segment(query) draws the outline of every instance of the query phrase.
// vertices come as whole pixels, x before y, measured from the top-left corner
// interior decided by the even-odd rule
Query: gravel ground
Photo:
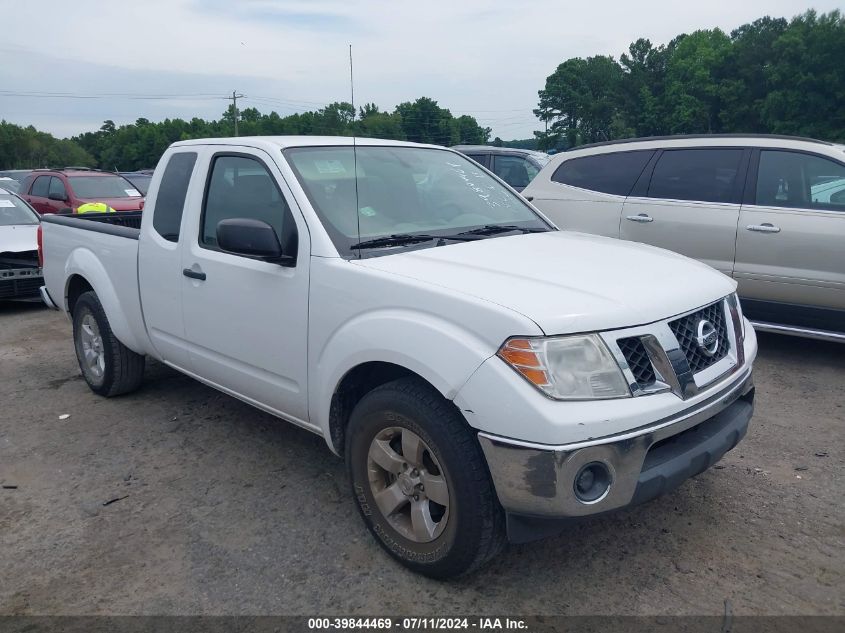
[[[344,467],[320,439],[152,362],[141,391],[108,401],[91,393],[81,378],[73,352],[69,324],[62,315],[33,304],[0,304],[0,614],[469,614],[722,614],[728,599],[734,614],[845,614],[845,431],[845,346],[762,334],[756,367],[757,411],[747,438],[717,466],[667,496],[635,509],[588,521],[548,540],[511,548],[473,576],[439,583],[411,574],[387,557],[368,535],[348,495]]]

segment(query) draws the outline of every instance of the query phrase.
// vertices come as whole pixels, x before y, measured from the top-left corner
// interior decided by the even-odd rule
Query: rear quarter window
[[[171,155],[163,174],[155,202],[153,222],[153,227],[164,239],[174,242],[178,242],[186,195],[197,156],[196,152],[180,152]]]
[[[593,191],[623,196],[629,195],[634,185],[648,162],[654,154],[654,150],[635,150],[633,151],[609,153],[569,159],[559,166],[551,177],[552,181]]]

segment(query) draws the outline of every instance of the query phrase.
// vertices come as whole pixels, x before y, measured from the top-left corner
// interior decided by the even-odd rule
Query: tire
[[[445,579],[473,571],[495,556],[505,545],[504,512],[499,504],[484,457],[475,435],[455,407],[428,384],[417,378],[403,378],[378,387],[363,397],[352,412],[346,436],[346,461],[354,498],[365,523],[380,545],[393,557],[411,570],[433,578]]]
[[[136,390],[142,382],[145,362],[145,357],[134,352],[125,346],[114,336],[103,308],[96,294],[92,290],[84,293],[78,298],[73,311],[73,324],[74,346],[81,371],[90,389],[99,395],[110,397],[127,393]]]

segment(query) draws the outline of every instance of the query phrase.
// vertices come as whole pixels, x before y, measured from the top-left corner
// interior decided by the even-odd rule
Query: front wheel
[[[347,433],[346,460],[354,495],[360,512],[369,529],[389,554],[414,571],[434,578],[447,578],[472,571],[493,557],[504,546],[504,514],[498,502],[482,452],[475,436],[453,405],[420,379],[405,378],[380,386],[362,398],[353,411]]]
[[[93,392],[108,397],[130,392],[136,389],[142,381],[145,361],[144,356],[136,353],[125,346],[114,336],[103,308],[97,296],[92,290],[82,294],[76,302],[73,312],[73,329],[75,349],[82,375]]]

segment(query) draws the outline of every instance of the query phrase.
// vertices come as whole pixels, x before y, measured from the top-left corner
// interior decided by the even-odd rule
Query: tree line
[[[210,121],[196,117],[188,121],[176,118],[154,123],[142,117],[130,124],[119,126],[107,119],[98,131],[84,133],[70,139],[57,139],[30,126],[26,128],[0,121],[0,169],[76,165],[128,171],[155,166],[164,150],[173,142],[196,138],[233,136],[235,132],[235,111],[232,105],[218,119]],[[383,111],[370,102],[357,110],[348,102],[336,102],[314,111],[282,116],[275,112],[264,114],[252,107],[238,111],[238,135],[335,135],[385,138],[451,146],[458,143],[483,144],[489,139],[490,128],[480,126],[475,118],[467,115],[455,116],[432,99],[422,97],[414,101],[400,104],[392,111]]]
[[[239,135],[353,135],[449,145],[486,143],[535,149],[562,149],[581,144],[629,137],[695,133],[770,133],[806,136],[845,142],[845,20],[839,10],[821,15],[812,10],[791,19],[765,17],[725,33],[719,29],[701,30],[677,36],[668,43],[656,46],[647,39],[637,39],[618,59],[603,55],[565,60],[546,80],[534,113],[545,128],[530,139],[490,141],[490,128],[482,127],[472,115],[455,116],[428,96],[400,104],[390,112],[370,103],[356,110],[350,103],[338,102],[317,110],[285,116],[248,107],[237,114]],[[108,119],[97,132],[87,132],[70,139],[57,139],[32,127],[22,127],[0,120],[0,169],[68,165],[94,166],[107,169],[131,170],[154,166],[164,149],[172,142],[193,138],[231,136],[235,134],[235,111],[231,105],[218,120],[170,119],[155,123],[143,118],[120,127]]]
[[[717,28],[678,35],[667,44],[656,46],[647,39],[637,39],[618,60],[608,56],[566,59],[547,79],[534,113],[548,128],[535,134],[540,149],[557,148],[629,137],[702,133],[767,133],[806,136],[833,141],[845,141],[845,20],[839,10],[820,15],[811,10],[791,19],[765,17],[734,29],[729,35]]]

